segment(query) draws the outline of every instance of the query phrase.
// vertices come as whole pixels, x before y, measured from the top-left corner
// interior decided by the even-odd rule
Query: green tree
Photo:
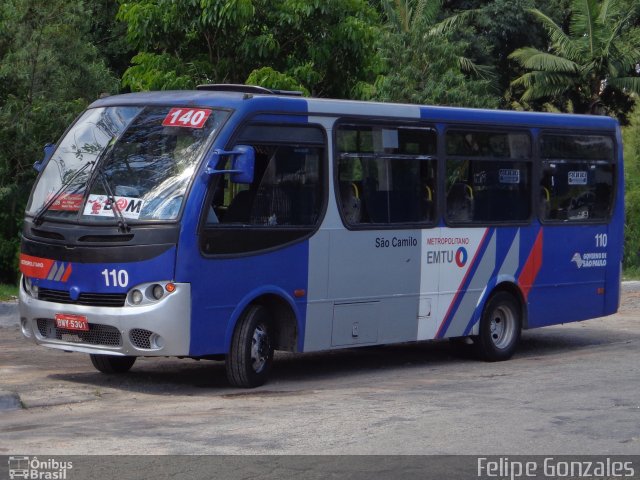
[[[188,88],[200,83],[243,83],[249,78],[269,87],[301,89],[317,96],[349,97],[360,82],[369,80],[375,67],[375,53],[371,47],[376,35],[378,18],[375,11],[363,0],[204,0],[197,2],[189,0],[133,0],[122,4],[118,16],[128,24],[128,39],[140,52],[133,59],[133,66],[127,70],[123,78],[124,84],[134,90]]]
[[[90,20],[87,40],[94,45],[110,70],[119,78],[130,65],[130,61],[135,53],[126,39],[127,27],[125,23],[117,19],[119,0],[82,0],[85,6],[85,14]]]
[[[544,26],[550,37],[549,51],[530,47],[519,48],[509,56],[528,71],[514,80],[511,85],[522,92],[521,101],[526,102],[548,99],[558,107],[578,113],[609,114],[616,116],[624,122],[626,115],[634,105],[630,93],[640,93],[640,78],[637,65],[640,58],[640,28],[634,25],[638,7],[627,9],[628,3],[622,0],[572,0],[571,5],[571,14],[568,33],[547,15],[536,9],[531,11],[536,19]]]
[[[625,230],[624,265],[625,269],[635,270],[636,273],[640,272],[640,102],[630,116],[630,125],[623,128],[623,138],[625,162],[625,207],[626,211]]]
[[[469,45],[462,40],[454,40],[452,32],[433,32],[434,26],[441,11],[439,2],[430,2],[426,0],[397,0],[381,4],[387,22],[379,43],[380,53],[384,63],[384,73],[378,77],[371,96],[377,100],[427,104],[495,108],[498,103],[498,95],[492,88],[492,74],[488,69],[481,67],[464,55]]]
[[[0,6],[0,146],[0,252],[0,282],[16,281],[16,254],[19,241],[18,236],[26,202],[35,174],[32,168],[34,161],[42,158],[42,148],[45,143],[55,141],[78,113],[90,102],[102,93],[116,90],[118,83],[99,58],[97,51],[87,40],[89,27],[87,13],[82,3],[62,0],[5,0]]]

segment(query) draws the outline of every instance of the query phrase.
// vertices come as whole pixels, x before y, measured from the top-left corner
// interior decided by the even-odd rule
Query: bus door
[[[437,275],[422,279],[422,228],[435,229],[436,138],[435,129],[418,125],[389,125],[342,123],[336,127],[336,194],[339,211],[346,229],[331,230],[329,261],[329,298],[334,300],[332,346],[397,342],[417,339],[419,316],[428,319],[435,299]]]

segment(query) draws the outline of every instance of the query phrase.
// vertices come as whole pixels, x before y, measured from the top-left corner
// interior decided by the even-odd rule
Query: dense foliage
[[[86,105],[106,92],[191,88],[200,83],[247,83],[302,92],[306,95],[492,108],[539,109],[612,115],[629,124],[624,132],[627,167],[627,217],[625,267],[640,267],[640,108],[634,109],[640,89],[640,4],[633,0],[73,0],[3,0],[0,13],[0,282],[16,281],[16,255],[23,212],[35,174],[30,165],[41,157],[43,144],[57,140],[66,127]]]
[[[16,281],[16,255],[24,209],[35,174],[32,168],[33,163],[41,158],[43,145],[57,139],[67,126],[86,105],[103,93],[118,91],[118,81],[108,68],[97,49],[89,40],[88,4],[58,0],[5,0],[0,6],[0,249],[0,282]]]

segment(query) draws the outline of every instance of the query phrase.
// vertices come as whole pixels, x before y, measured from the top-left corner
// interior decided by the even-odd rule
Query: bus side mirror
[[[44,155],[43,159],[34,163],[33,168],[39,173],[46,165],[52,156],[56,148],[55,144],[47,143],[44,147]]]
[[[208,175],[223,174],[230,174],[230,180],[235,183],[242,184],[248,184],[253,183],[255,163],[255,151],[253,147],[244,145],[238,145],[231,151],[226,151],[216,150],[211,158],[205,171]],[[227,170],[218,170],[215,168],[219,161],[220,157],[225,155],[229,155],[233,157],[232,162],[231,169]]]
[[[241,152],[235,156],[232,165],[232,169],[237,171],[238,173],[231,174],[231,181],[238,184],[248,184],[252,183],[254,178],[255,156],[255,151],[252,146],[238,145],[233,150]]]

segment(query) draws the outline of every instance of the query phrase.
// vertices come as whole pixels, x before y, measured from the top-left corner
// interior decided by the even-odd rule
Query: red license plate
[[[81,315],[65,314],[55,314],[56,327],[69,330],[85,331],[89,331],[89,326],[88,322],[87,317]]]

